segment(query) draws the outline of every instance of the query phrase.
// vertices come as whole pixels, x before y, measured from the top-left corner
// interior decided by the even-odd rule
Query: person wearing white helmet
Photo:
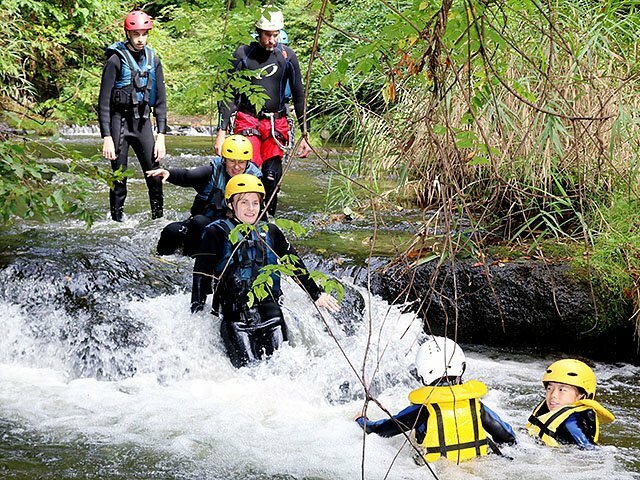
[[[412,430],[425,462],[434,462],[442,457],[457,463],[488,454],[489,448],[496,453],[501,453],[495,444],[513,444],[517,440],[512,427],[481,402],[480,398],[488,392],[485,383],[475,380],[463,383],[462,379],[466,366],[466,359],[462,348],[455,342],[445,337],[431,336],[419,347],[415,362],[417,375],[424,385],[408,394],[410,405],[391,418],[372,421],[360,413],[356,418],[357,423],[368,433],[374,433],[386,437],[390,437]]]
[[[615,419],[614,415],[603,406],[595,400],[596,388],[596,378],[592,369],[583,362],[576,359],[563,359],[550,364],[543,376],[542,381],[545,391],[545,397],[535,408],[528,420],[526,427],[530,435],[537,437],[545,444],[551,446],[558,446],[562,444],[573,444],[585,449],[592,449],[598,444],[600,424],[609,423]]]
[[[262,169],[269,214],[275,215],[277,203],[277,189],[282,173],[283,148],[288,145],[290,138],[290,130],[287,114],[287,106],[288,100],[287,85],[290,85],[290,94],[299,125],[303,133],[309,132],[309,126],[305,119],[306,99],[299,61],[293,50],[279,41],[284,25],[283,13],[272,6],[264,6],[261,11],[261,15],[255,24],[256,34],[256,41],[238,47],[233,55],[232,67],[234,71],[250,70],[260,72],[250,78],[251,84],[263,88],[266,98],[264,105],[258,110],[246,93],[236,92],[231,102],[222,101],[218,103],[219,115],[218,132],[215,145],[216,153],[220,155],[220,150],[228,130],[247,136],[253,144],[253,162]],[[308,156],[311,150],[304,136],[298,150],[298,157],[303,158]],[[231,116],[235,114],[235,120],[231,126]]]

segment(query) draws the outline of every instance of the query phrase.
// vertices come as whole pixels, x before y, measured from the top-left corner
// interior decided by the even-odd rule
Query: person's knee
[[[188,228],[185,222],[174,222],[169,224],[162,230],[157,247],[157,251],[158,255],[170,255],[175,253],[183,244],[188,233]]]
[[[249,336],[246,332],[238,330],[237,326],[234,322],[222,320],[220,327],[220,331],[222,340],[228,357],[234,367],[239,368],[247,365],[257,360],[251,348],[251,342]]]

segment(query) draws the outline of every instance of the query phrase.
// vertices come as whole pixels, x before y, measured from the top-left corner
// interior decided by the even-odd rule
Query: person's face
[[[261,46],[265,49],[269,51],[273,51],[278,43],[278,40],[280,32],[279,30],[275,31],[258,30],[258,41]]]
[[[235,195],[232,200],[233,210],[236,217],[240,222],[247,224],[254,224],[257,220],[260,212],[261,200],[259,193],[249,192],[250,193],[239,194]]]
[[[547,382],[545,393],[546,404],[550,412],[567,405],[570,405],[581,399],[583,396],[576,387],[562,383],[554,382]]]
[[[231,177],[232,177],[241,173],[244,173],[247,167],[248,161],[225,159],[225,165],[226,173]]]
[[[147,30],[131,30],[127,32],[127,37],[130,43],[137,52],[143,50],[147,43],[148,39],[148,35],[149,31]]]

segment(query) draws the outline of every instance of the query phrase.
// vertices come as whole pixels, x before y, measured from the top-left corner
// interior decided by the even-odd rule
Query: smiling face
[[[547,406],[550,412],[556,410],[564,406],[573,404],[584,397],[580,392],[577,387],[563,383],[553,382],[546,382],[545,397]]]
[[[261,198],[260,194],[253,192],[235,194],[232,200],[232,206],[234,214],[239,221],[246,224],[254,224],[257,220],[259,216],[261,208]]]
[[[245,172],[248,162],[244,160],[233,160],[225,158],[225,169],[227,174],[231,177]]]
[[[149,31],[147,30],[131,30],[126,32],[126,34],[130,44],[135,51],[139,51],[143,50],[147,43],[148,39],[148,35]]]
[[[280,32],[279,30],[274,31],[258,30],[258,41],[261,46],[268,51],[273,51],[278,43],[278,40]]]

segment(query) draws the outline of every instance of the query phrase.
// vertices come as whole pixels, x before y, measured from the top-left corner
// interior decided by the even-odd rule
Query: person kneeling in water
[[[273,224],[259,221],[264,209],[265,189],[260,179],[250,174],[240,174],[231,178],[226,186],[225,195],[229,210],[227,218],[214,221],[204,229],[199,251],[195,256],[191,305],[192,312],[202,311],[207,295],[213,293],[213,311],[222,315],[221,334],[225,348],[233,365],[239,368],[272,354],[288,337],[287,329],[279,303],[281,294],[279,273],[271,274],[273,285],[268,288],[268,296],[263,299],[256,299],[252,306],[248,306],[249,296],[254,281],[265,266],[278,264],[278,259],[286,255],[293,259],[297,280],[315,301],[316,306],[335,312],[339,310],[337,300],[322,291],[310,277],[304,264],[279,228]],[[233,244],[229,237],[232,230],[239,224],[255,226],[241,234],[239,242]],[[217,280],[216,289],[212,291],[212,278]]]
[[[598,441],[600,423],[610,423],[615,419],[614,415],[594,399],[596,391],[596,378],[592,369],[584,363],[575,359],[564,359],[555,362],[546,369],[542,382],[545,388],[545,400],[538,404],[529,418],[526,427],[530,435],[540,438],[546,445],[555,446],[562,444],[572,444],[587,449],[593,449]]]
[[[262,172],[251,161],[253,149],[251,142],[245,137],[240,135],[234,135],[226,138],[222,146],[222,155],[213,157],[209,165],[192,168],[155,169],[147,172],[147,176],[162,178],[162,184],[168,182],[180,186],[193,188],[197,191],[191,210],[189,218],[183,221],[169,223],[162,231],[157,246],[157,255],[171,255],[181,248],[184,255],[190,256],[196,253],[199,244],[203,229],[213,221],[225,217],[227,209],[224,194],[225,188],[229,179],[236,175],[243,173],[253,174],[261,178]]]
[[[488,454],[488,445],[497,453],[500,453],[495,443],[513,444],[517,440],[512,427],[481,402],[480,398],[487,393],[487,385],[474,379],[463,384],[462,376],[466,368],[466,358],[460,346],[455,342],[445,337],[433,336],[420,346],[415,361],[417,373],[424,386],[409,393],[410,405],[391,418],[372,421],[362,414],[358,414],[354,420],[368,433],[374,433],[388,438],[412,430],[425,462],[433,462],[443,457],[455,463]]]

